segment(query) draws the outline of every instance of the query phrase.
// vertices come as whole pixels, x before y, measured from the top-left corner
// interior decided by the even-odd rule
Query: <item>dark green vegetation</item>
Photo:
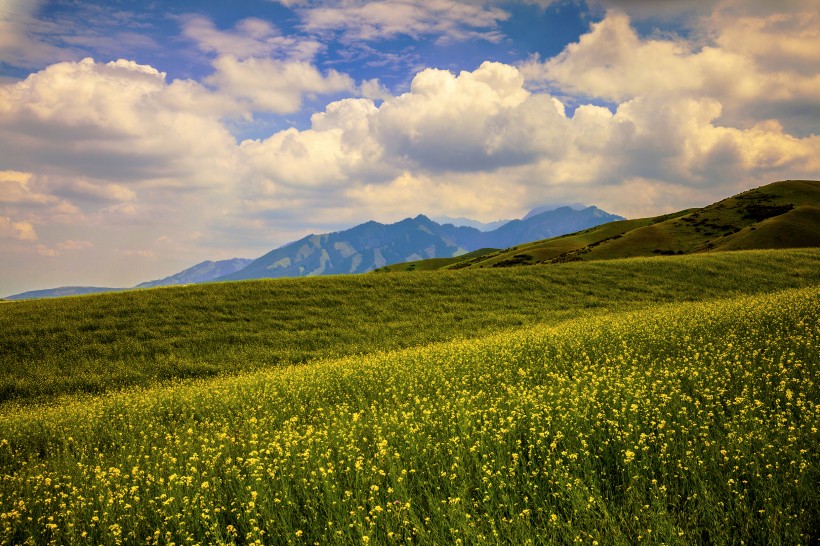
[[[766,292],[820,283],[820,250],[796,250],[783,252],[752,252],[563,264],[526,268],[449,272],[421,272],[416,275],[372,275],[254,281],[166,288],[60,299],[15,302],[0,306],[0,400],[29,400],[64,393],[99,392],[131,385],[147,385],[156,381],[227,374],[338,356],[393,350],[447,340],[476,338],[496,331],[537,324],[555,324],[570,318],[645,308],[660,304]]]
[[[613,222],[572,234],[517,246],[471,259],[438,265],[415,262],[413,270],[503,267],[574,261],[588,261],[643,256],[684,254],[736,250],[820,247],[820,181],[782,181],[745,192],[700,209],[690,209],[658,217]],[[403,271],[412,270],[402,264],[396,264],[380,271]]]

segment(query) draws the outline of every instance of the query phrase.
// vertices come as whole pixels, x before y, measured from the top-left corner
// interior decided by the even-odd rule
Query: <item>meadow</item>
[[[633,310],[662,304],[761,293],[820,284],[820,252],[816,249],[777,251],[757,251],[561,264],[512,269],[444,271],[251,281],[132,291],[122,293],[5,303],[0,309],[0,401],[48,400],[59,394],[98,393],[130,386],[147,386],[168,380],[225,375],[342,356],[392,350],[457,339],[472,339],[500,331],[540,324],[557,324],[567,319]]]
[[[294,298],[294,317],[345,337],[370,322],[385,321],[353,339],[325,340],[305,353],[273,340],[288,328],[267,330],[268,340],[240,354],[237,340],[216,351],[214,377],[157,376],[144,384],[103,383],[96,395],[48,386],[31,397],[20,395],[0,405],[0,544],[812,544],[820,537],[820,285],[817,250],[734,253],[427,275],[423,273],[215,285],[3,305],[6,326],[19,329],[20,340],[4,332],[4,352],[35,369],[36,355],[55,351],[58,334],[24,337],[38,319],[59,332],[82,332],[83,312],[119,309],[107,338],[83,338],[48,364],[61,362],[65,368],[41,376],[55,383],[83,357],[129,354],[130,334],[165,316],[164,333],[178,320],[175,344],[159,345],[181,362],[191,357],[203,328],[209,337],[233,333],[219,317],[241,315],[241,294],[256,294],[260,301],[245,302],[257,318],[289,307],[275,298]],[[258,357],[267,351],[287,355],[253,364],[218,366],[219,355]],[[381,295],[380,299],[321,307],[342,293]],[[312,323],[297,305],[300,296],[325,312]],[[236,321],[264,337],[266,323]],[[358,318],[352,325],[338,325],[341,316]],[[85,339],[99,345],[93,350],[79,346]],[[119,377],[116,367],[104,381]]]

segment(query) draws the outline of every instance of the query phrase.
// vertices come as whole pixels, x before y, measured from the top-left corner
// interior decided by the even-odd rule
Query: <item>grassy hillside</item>
[[[471,339],[502,330],[537,324],[556,324],[570,318],[638,309],[661,304],[772,291],[820,284],[820,250],[766,251],[564,264],[527,268],[448,272],[422,272],[412,275],[375,275],[255,281],[155,289],[52,300],[13,302],[0,307],[0,400],[27,400],[80,392],[98,393],[131,385],[147,385],[164,380],[228,374],[331,357],[399,349],[455,339]]]
[[[394,265],[390,265],[375,269],[374,272],[379,273],[384,273],[394,271],[428,271],[442,269],[446,268],[451,269],[455,266],[475,259],[479,259],[494,253],[500,252],[499,249],[484,248],[475,251],[463,254],[459,256],[447,258],[438,258],[419,260],[399,263]]]
[[[820,247],[820,181],[781,181],[745,192],[700,209],[689,209],[668,215],[609,223],[573,234],[517,246],[466,261],[432,264],[417,262],[412,270],[502,267],[583,260],[587,261],[644,256],[697,253],[734,250]],[[405,271],[403,264],[396,264],[382,270],[389,271]]]
[[[820,287],[705,302],[676,303],[644,310],[587,317],[487,337],[270,370],[247,375],[122,392],[55,405],[0,408],[0,541],[4,544],[572,544],[811,544],[820,539],[820,367]],[[708,257],[625,262],[607,287],[614,292],[634,274],[673,263],[696,276],[706,293],[714,293],[716,277],[755,284],[757,276],[783,259],[797,263],[799,253],[758,253],[734,262]],[[699,298],[693,286],[670,299]],[[670,279],[669,292],[680,290],[680,271]],[[732,269],[755,263],[741,275],[731,277]],[[817,252],[803,254],[817,266]]]

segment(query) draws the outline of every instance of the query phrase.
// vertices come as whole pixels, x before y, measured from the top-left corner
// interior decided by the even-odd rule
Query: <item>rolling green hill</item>
[[[559,264],[527,268],[419,272],[413,275],[363,275],[251,281],[172,287],[46,300],[31,300],[7,303],[0,310],[0,400],[41,398],[63,393],[87,392],[96,393],[132,385],[146,385],[165,380],[228,374],[331,357],[398,349],[449,340],[475,338],[492,332],[536,324],[552,324],[579,316],[631,310],[666,303],[757,293],[820,283],[820,249],[781,251],[758,251]]]
[[[700,209],[691,209],[657,217],[613,222],[572,234],[522,245],[488,254],[469,260],[439,264],[414,263],[414,268],[397,263],[381,270],[381,272],[419,270],[443,268],[450,269],[501,267],[573,261],[591,261],[643,256],[699,253],[732,250],[820,247],[820,181],[779,181],[778,182],[744,192]]]

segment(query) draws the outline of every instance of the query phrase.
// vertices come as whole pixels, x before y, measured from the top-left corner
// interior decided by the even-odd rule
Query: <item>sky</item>
[[[310,233],[337,231],[371,220],[388,223],[416,215],[466,217],[482,221],[519,217],[542,204],[585,203],[632,219],[708,204],[743,190],[786,179],[820,179],[820,15],[817,0],[417,0],[244,0],[236,3],[219,0],[0,0],[0,297],[28,290],[74,285],[124,287],[170,275],[206,259],[253,258]]]

